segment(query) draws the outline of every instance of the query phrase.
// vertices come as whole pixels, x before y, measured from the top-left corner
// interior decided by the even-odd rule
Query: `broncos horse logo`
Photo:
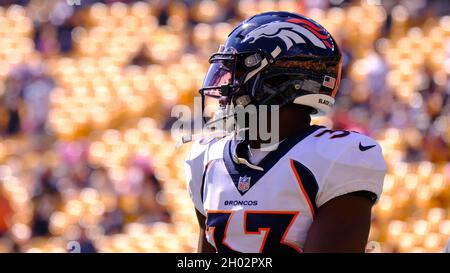
[[[311,41],[317,47],[324,49],[328,48],[334,50],[334,46],[330,40],[329,34],[322,34],[323,30],[306,20],[300,19],[291,19],[284,22],[272,22],[261,26],[249,32],[242,41],[243,42],[255,43],[259,38],[280,38],[285,44],[288,51],[294,44],[305,43],[304,37]]]

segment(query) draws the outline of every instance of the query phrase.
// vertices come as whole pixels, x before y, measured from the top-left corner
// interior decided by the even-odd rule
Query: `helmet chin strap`
[[[236,144],[236,145],[233,150],[232,154],[232,158],[235,163],[237,164],[241,164],[245,165],[250,168],[256,170],[260,171],[264,171],[264,169],[259,166],[255,165],[250,163],[247,159],[239,157],[236,150],[238,145]],[[235,130],[233,137],[234,144],[235,143],[237,143],[237,135],[242,131],[246,131],[250,129],[248,128],[241,128],[243,129]],[[249,141],[244,140],[244,143]]]
[[[251,164],[248,160],[244,158],[241,158],[237,157],[233,152],[233,161],[237,164],[243,164],[252,169],[260,171],[264,171],[264,169],[256,165]]]
[[[202,132],[202,133],[193,135],[183,136],[181,140],[176,143],[176,148],[178,148],[182,145],[189,142],[198,140],[207,139],[211,140],[215,138],[222,138],[230,134],[230,132],[226,130],[218,130],[206,133]],[[243,164],[252,169],[260,171],[264,171],[264,169],[256,165],[252,164],[245,158],[238,157],[236,151],[237,145],[233,149],[232,157],[233,161],[237,164]],[[221,117],[215,118],[207,123],[206,126],[211,126],[220,122],[226,121],[227,119],[236,115],[236,113],[232,113]],[[249,131],[249,127],[238,129],[235,121],[234,123],[233,138],[233,142],[237,144],[238,136],[241,132]],[[219,113],[214,116],[221,115]]]
[[[248,143],[248,140],[247,140],[240,138],[240,133],[250,130],[250,127],[238,128],[238,124],[236,119],[234,123],[234,127],[233,142],[237,144],[236,145],[233,150],[232,154],[232,158],[235,163],[238,164],[242,164],[252,169],[260,171],[265,171],[262,167],[255,165],[251,163],[245,158],[239,157],[236,150],[238,145],[237,146],[238,140],[242,140],[245,142],[243,143]],[[240,106],[244,107],[251,103],[252,101],[251,97],[248,95],[242,95],[238,97],[237,97],[235,101],[236,104]],[[236,117],[236,112],[234,112],[234,117]]]

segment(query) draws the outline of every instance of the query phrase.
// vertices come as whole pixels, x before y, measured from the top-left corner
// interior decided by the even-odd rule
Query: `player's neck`
[[[279,132],[278,136],[279,142],[287,138],[295,136],[302,134],[310,128],[311,118],[310,113],[303,108],[295,106],[293,107],[284,107],[280,109],[279,116]],[[255,140],[249,141],[250,147],[256,149],[261,147],[261,144],[265,144],[270,142],[272,140],[267,141],[263,141],[259,139]]]

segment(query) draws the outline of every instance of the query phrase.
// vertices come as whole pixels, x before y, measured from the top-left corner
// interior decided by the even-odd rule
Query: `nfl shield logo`
[[[239,178],[238,186],[238,190],[242,192],[249,190],[250,186],[250,180],[251,178],[247,176],[244,176]]]

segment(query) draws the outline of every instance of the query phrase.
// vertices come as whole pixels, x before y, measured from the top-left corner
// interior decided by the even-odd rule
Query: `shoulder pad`
[[[205,144],[201,144],[199,141],[194,142],[191,148],[191,150],[185,162],[185,171],[187,186],[188,191],[193,202],[197,210],[203,214],[205,214],[203,207],[203,200],[201,200],[202,182],[203,184],[203,175],[206,167],[209,162],[213,160],[222,158],[223,154],[224,146],[228,137],[227,138],[215,139]]]
[[[386,167],[382,153],[381,146],[373,139],[367,136],[354,131],[338,130],[334,130],[324,129],[326,130],[321,130],[312,136],[318,138],[316,145],[316,150],[320,157],[333,161],[338,161],[343,164],[353,165],[362,167],[366,167],[381,170],[387,168]]]
[[[315,177],[319,187],[319,191],[316,197],[316,204],[319,207],[330,200],[340,195],[357,191],[369,191],[375,193],[378,199],[381,194],[386,167],[380,145],[373,139],[357,132],[341,130],[332,130],[325,128],[316,131],[307,139],[303,145],[300,143],[298,152],[306,153],[312,155],[298,159],[307,166],[311,170]]]

